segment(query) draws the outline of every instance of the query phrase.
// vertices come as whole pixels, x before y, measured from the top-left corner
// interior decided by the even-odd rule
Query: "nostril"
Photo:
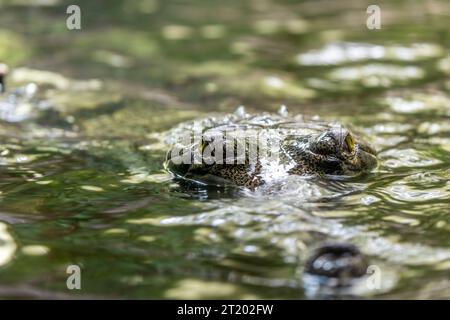
[[[361,277],[366,274],[368,265],[365,257],[355,245],[344,243],[339,243],[335,244],[326,244],[316,249],[306,263],[305,268],[305,273],[314,276],[318,276],[330,279],[335,279],[338,286],[344,286],[349,285],[352,279]]]

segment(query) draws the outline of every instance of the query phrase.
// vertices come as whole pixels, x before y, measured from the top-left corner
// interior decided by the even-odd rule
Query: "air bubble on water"
[[[281,105],[278,111],[278,114],[283,117],[287,117],[288,115],[288,110],[286,106],[287,105]]]
[[[241,105],[235,110],[234,114],[240,118],[245,118],[246,114],[245,106]]]

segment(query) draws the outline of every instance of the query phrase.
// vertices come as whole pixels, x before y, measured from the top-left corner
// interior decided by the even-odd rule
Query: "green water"
[[[67,5],[74,1],[0,1],[0,61],[11,67],[7,93],[0,97],[0,297],[37,298],[307,298],[301,271],[311,250],[323,241],[344,241],[356,244],[381,271],[381,289],[356,293],[360,297],[393,298],[450,298],[449,176],[450,136],[450,7],[448,1],[393,1],[382,5],[382,30],[366,29],[367,1],[207,1],[76,1],[82,11],[82,31],[68,31],[65,24]],[[230,112],[244,104],[249,112],[274,111],[283,103],[293,115],[299,113],[344,122],[364,132],[379,152],[380,166],[369,175],[344,181],[309,180],[303,184],[288,184],[280,195],[234,194],[225,190],[190,189],[172,182],[162,167],[167,147],[161,141],[165,133],[176,124],[212,112]],[[67,290],[67,266],[76,264],[82,268],[81,290]],[[11,101],[11,91],[36,82],[34,97]]]

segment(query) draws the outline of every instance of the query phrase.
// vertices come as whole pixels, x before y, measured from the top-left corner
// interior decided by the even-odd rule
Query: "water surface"
[[[381,271],[381,289],[354,292],[357,297],[396,298],[450,298],[449,178],[450,134],[450,34],[448,28],[450,8],[446,1],[394,1],[382,5],[382,30],[366,29],[366,1],[210,1],[144,1],[77,1],[82,10],[82,31],[68,31],[65,24],[66,1],[0,1],[0,61],[11,66],[7,92],[0,98],[0,297],[38,298],[283,298],[296,299],[310,297],[302,282],[303,264],[313,248],[325,241],[346,241],[358,245]],[[276,111],[282,103],[293,113],[340,121],[364,133],[379,152],[380,166],[369,175],[337,181],[318,179],[288,181],[279,194],[265,195],[254,193],[239,194],[227,189],[187,188],[172,181],[162,167],[167,148],[162,138],[175,124],[214,112],[232,112],[241,104],[251,112]],[[66,290],[67,265],[78,264],[82,270],[82,291]]]

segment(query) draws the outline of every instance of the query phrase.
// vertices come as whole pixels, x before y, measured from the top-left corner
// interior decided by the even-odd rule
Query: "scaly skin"
[[[193,163],[196,152],[201,162],[194,164],[177,164],[172,154],[175,147],[169,152],[165,165],[168,171],[179,178],[202,182],[208,184],[218,184],[227,183],[252,189],[276,179],[281,179],[288,175],[353,175],[373,169],[377,163],[376,152],[364,141],[354,134],[348,129],[337,123],[327,123],[315,120],[304,120],[301,116],[291,117],[269,114],[251,116],[242,112],[238,114],[206,118],[196,123],[196,127],[201,133],[201,138],[197,141],[178,145],[176,150],[191,151],[192,155],[190,159]],[[263,133],[273,141],[278,143],[278,159],[269,158],[266,153],[257,153],[252,162],[248,152],[251,145],[256,148],[257,141],[256,136],[244,138],[237,135],[238,130],[250,130],[255,134]],[[180,125],[175,131],[179,136],[181,132],[191,134],[194,122]],[[222,154],[227,156],[222,163],[209,162],[222,148]],[[227,142],[232,141],[234,136],[238,136],[234,149],[227,153]],[[245,145],[244,159],[237,159],[239,142],[241,147]]]

